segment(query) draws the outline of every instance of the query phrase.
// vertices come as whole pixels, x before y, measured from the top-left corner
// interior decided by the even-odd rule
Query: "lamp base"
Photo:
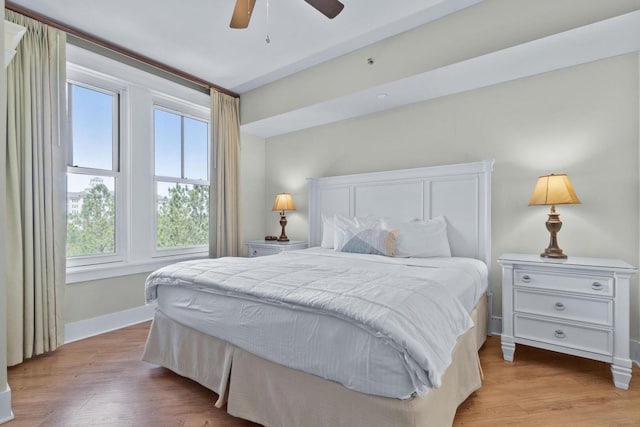
[[[556,211],[554,205],[551,205],[550,211],[548,215],[548,219],[546,222],[546,227],[550,234],[550,241],[548,246],[540,256],[543,257],[557,259],[566,259],[567,255],[563,253],[562,249],[559,248],[557,240],[557,234],[560,230],[562,226],[562,222],[560,220],[559,215]]]
[[[279,242],[289,242],[289,238],[287,236],[285,232],[285,228],[287,223],[286,217],[284,213],[284,211],[282,211],[280,220],[281,230],[281,234],[278,239]]]
[[[558,248],[546,248],[543,253],[540,254],[541,257],[559,259],[565,259],[569,256],[563,253],[562,249]]]

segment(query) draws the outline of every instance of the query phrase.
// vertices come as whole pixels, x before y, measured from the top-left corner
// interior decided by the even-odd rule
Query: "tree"
[[[169,189],[169,195],[158,201],[157,224],[157,247],[166,248],[187,246],[204,245],[208,244],[208,221],[209,205],[208,198],[209,186],[194,185],[190,188],[186,185],[177,184]]]
[[[89,190],[84,198],[80,214],[68,214],[67,225],[67,256],[91,255],[115,252],[115,215],[114,196],[107,186],[101,183],[97,183]]]
[[[209,187],[200,185],[189,186],[181,184],[177,184],[170,188],[167,196],[159,200],[157,215],[157,247],[165,248],[204,245],[208,244],[208,233],[209,227],[208,220],[209,206],[208,197]],[[68,214],[67,225],[67,256],[95,255],[115,252],[115,216],[114,195],[103,183],[97,183],[89,190],[84,198],[80,213],[74,214]]]

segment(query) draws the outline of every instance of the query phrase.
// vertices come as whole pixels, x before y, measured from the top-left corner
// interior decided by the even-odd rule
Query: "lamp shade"
[[[290,193],[281,193],[276,196],[272,210],[273,211],[279,211],[296,210],[295,204]]]
[[[565,174],[553,174],[539,177],[528,205],[546,205],[569,204],[579,204],[581,203],[577,196],[567,175]]]

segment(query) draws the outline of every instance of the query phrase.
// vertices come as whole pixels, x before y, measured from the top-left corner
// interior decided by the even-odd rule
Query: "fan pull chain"
[[[265,41],[268,44],[270,44],[269,29],[269,0],[267,0],[266,4],[267,8],[267,33]]]

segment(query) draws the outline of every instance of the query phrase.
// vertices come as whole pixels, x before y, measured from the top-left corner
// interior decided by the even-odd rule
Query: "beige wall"
[[[259,239],[264,238],[265,232],[265,223],[264,208],[266,200],[270,198],[265,196],[265,141],[261,138],[246,134],[241,134],[241,165],[240,169],[241,177],[240,181],[241,203],[241,217],[242,237],[244,241]],[[243,245],[242,252],[243,257],[248,255],[248,249]]]
[[[621,258],[638,266],[639,206],[639,65],[638,54],[631,54],[535,76],[372,115],[268,139],[266,145],[266,195],[286,189],[292,191],[299,207],[296,217],[290,217],[287,229],[290,238],[305,239],[307,234],[305,178],[473,161],[494,158],[492,241],[494,261],[502,252],[538,252],[548,244],[548,235],[544,225],[547,209],[543,207],[528,207],[527,202],[538,176],[550,173],[568,173],[583,204],[558,207],[564,225],[559,237],[560,246],[571,255]],[[638,278],[633,281],[632,311],[632,337],[639,338]],[[500,316],[501,294],[498,269],[495,261],[491,267],[495,314]],[[272,167],[284,163],[286,168]]]
[[[75,283],[66,285],[65,292],[64,318],[65,324],[125,310],[144,305],[144,282],[149,273],[136,274],[106,279]]]

